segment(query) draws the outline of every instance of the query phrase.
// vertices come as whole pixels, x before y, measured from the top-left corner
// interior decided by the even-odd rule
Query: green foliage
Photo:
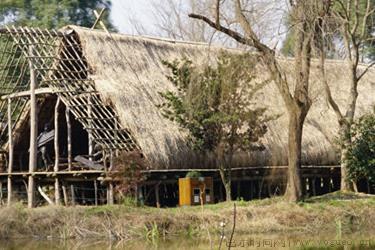
[[[202,174],[198,171],[191,171],[187,173],[186,176],[186,177],[191,178],[197,178],[202,177]]]
[[[375,111],[371,114],[365,115],[360,118],[357,122],[353,124],[351,132],[352,139],[352,143],[349,148],[347,158],[348,164],[349,178],[354,181],[356,181],[362,178],[368,178],[370,183],[375,184]]]
[[[219,55],[216,67],[205,65],[198,67],[186,58],[180,61],[176,60],[172,62],[162,62],[170,69],[172,74],[166,77],[177,87],[177,93],[173,92],[160,93],[166,102],[160,106],[165,117],[176,122],[182,127],[188,129],[190,133],[190,144],[193,149],[205,152],[213,152],[217,154],[232,156],[238,150],[260,150],[263,146],[259,143],[259,138],[265,134],[267,130],[265,123],[271,118],[265,115],[266,109],[253,106],[253,97],[268,81],[258,83],[255,79],[255,69],[257,58],[248,54],[234,55],[223,52]]]
[[[66,25],[78,25],[86,27],[91,27],[94,23],[96,18],[93,13],[93,10],[99,10],[104,7],[108,8],[102,19],[109,29],[114,30],[109,18],[109,10],[111,6],[111,0],[0,0],[0,23],[11,24],[23,26],[32,26],[44,28],[60,28]]]

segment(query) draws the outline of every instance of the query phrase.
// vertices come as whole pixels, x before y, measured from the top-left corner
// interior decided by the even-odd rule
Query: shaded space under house
[[[93,204],[114,203],[114,185],[108,175],[113,167],[113,158],[122,151],[140,150],[147,161],[149,166],[144,171],[147,178],[138,190],[148,204],[159,204],[163,206],[175,206],[178,202],[178,178],[193,170],[199,170],[205,176],[214,177],[214,198],[216,202],[226,197],[211,155],[199,155],[187,147],[187,134],[174,123],[163,117],[158,107],[163,101],[159,93],[176,89],[166,78],[168,72],[161,62],[186,57],[197,63],[214,62],[221,48],[201,43],[179,42],[172,40],[114,34],[73,26],[68,26],[58,31],[29,28],[1,28],[0,39],[0,135],[1,153],[0,180],[1,200],[26,199],[28,187],[27,180],[33,178],[39,191],[33,190],[35,196],[55,192],[55,198],[61,196],[69,204]],[[265,150],[254,152],[239,152],[234,156],[233,177],[233,196],[248,199],[281,194],[285,188],[287,159],[287,115],[282,100],[274,83],[269,82],[257,96],[255,105],[267,107],[269,113],[281,117],[268,123],[268,132],[262,140]],[[311,91],[314,103],[305,121],[303,140],[303,165],[302,172],[305,190],[311,196],[339,189],[340,180],[339,158],[334,144],[338,126],[335,115],[326,101],[316,62],[312,62]],[[38,152],[37,169],[30,171],[29,166],[31,102],[30,79],[34,78],[30,72],[35,72],[37,105],[38,136],[45,130],[52,136],[46,145],[46,155],[50,158],[46,167]],[[345,63],[340,61],[329,61],[327,67],[333,95],[340,106],[344,105],[349,90]],[[369,111],[375,103],[375,70],[370,69],[359,85],[357,116]],[[292,59],[280,58],[279,62],[291,79],[294,75],[291,68]],[[269,79],[268,73],[259,65],[257,71],[259,80]],[[374,192],[364,181],[359,187],[361,191]],[[225,49],[233,53],[241,53],[241,50]]]

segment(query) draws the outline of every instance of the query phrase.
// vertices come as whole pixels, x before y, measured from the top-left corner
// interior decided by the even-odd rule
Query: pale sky
[[[153,21],[154,17],[152,11],[152,4],[157,4],[161,2],[160,0],[112,0],[112,4],[111,17],[115,25],[118,29],[120,33],[131,34],[137,34],[135,24],[132,20],[142,25],[146,30],[147,34],[151,34],[155,33],[155,26]]]

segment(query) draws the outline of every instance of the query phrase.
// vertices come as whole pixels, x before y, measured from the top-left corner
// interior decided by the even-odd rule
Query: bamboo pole
[[[71,139],[72,131],[71,127],[70,112],[69,107],[66,107],[65,114],[66,118],[67,132],[67,145],[68,163],[68,170],[71,171],[72,169],[72,137]]]
[[[37,89],[37,79],[36,74],[33,63],[33,59],[29,58],[30,76],[30,143],[29,166],[28,189],[28,207],[30,208],[34,207],[34,200],[35,186],[33,173],[34,173],[36,169],[37,159],[37,133],[38,129],[37,110],[37,102],[35,92],[36,87]],[[32,56],[33,52],[34,46],[30,46],[29,51],[29,55]]]
[[[9,157],[8,162],[8,169],[7,188],[7,204],[9,207],[12,201],[12,178],[11,178],[13,167],[13,145],[12,126],[11,100],[12,99],[8,98],[8,105],[7,109],[8,117],[8,153]]]
[[[55,159],[54,171],[55,173],[59,171],[59,124],[58,122],[59,118],[59,113],[60,99],[58,96],[55,107],[54,122],[54,132],[55,130],[54,139]],[[59,182],[58,175],[56,175],[55,180],[55,203],[56,205],[60,205],[60,187]]]

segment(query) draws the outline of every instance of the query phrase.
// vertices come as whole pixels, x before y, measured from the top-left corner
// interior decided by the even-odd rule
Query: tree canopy
[[[223,52],[218,56],[217,66],[205,65],[196,67],[191,60],[186,59],[163,63],[173,72],[168,78],[178,89],[177,93],[169,91],[161,94],[165,101],[161,108],[165,116],[190,132],[190,140],[192,148],[201,152],[214,154],[225,187],[227,200],[231,199],[230,189],[231,177],[231,167],[233,155],[238,151],[263,150],[259,139],[267,132],[266,121],[273,119],[265,114],[266,109],[262,107],[257,107],[253,105],[255,95],[268,81],[258,83],[255,79],[255,69],[257,58],[248,54],[238,55],[232,55]]]
[[[105,7],[110,11],[111,4],[111,0],[0,0],[0,23],[14,25],[39,27],[44,28],[60,28],[69,24],[87,27],[91,27],[97,18],[93,15],[93,10],[98,10]],[[109,11],[105,12],[101,20],[106,24],[108,29],[115,30],[109,18]]]

